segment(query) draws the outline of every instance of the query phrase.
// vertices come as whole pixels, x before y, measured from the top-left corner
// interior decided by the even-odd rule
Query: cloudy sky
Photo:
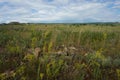
[[[120,0],[0,0],[0,23],[7,23],[13,21],[25,22],[40,23],[74,23],[91,22],[120,22]]]

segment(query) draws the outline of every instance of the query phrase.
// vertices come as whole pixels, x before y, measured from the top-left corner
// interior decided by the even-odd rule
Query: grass
[[[85,25],[77,24],[23,24],[15,25],[11,24],[5,25],[0,25],[0,80],[119,80],[120,78],[120,61],[119,63],[120,57],[120,24],[116,23],[111,23],[113,24],[83,24]]]

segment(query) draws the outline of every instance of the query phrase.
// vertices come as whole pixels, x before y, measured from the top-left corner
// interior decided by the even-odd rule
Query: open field
[[[113,23],[109,24],[23,24],[13,25],[15,24],[0,25],[0,80],[120,80],[120,23]]]

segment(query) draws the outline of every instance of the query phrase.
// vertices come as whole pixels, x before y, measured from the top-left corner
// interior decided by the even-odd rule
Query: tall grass
[[[27,25],[23,24],[25,25],[0,25],[0,80],[119,80],[120,78],[120,61],[119,63],[120,57],[120,28],[118,24],[109,25],[103,24],[82,24],[84,25],[76,24],[31,24]],[[41,50],[37,53],[35,52],[36,48],[40,49]],[[38,53],[37,57],[36,56]]]

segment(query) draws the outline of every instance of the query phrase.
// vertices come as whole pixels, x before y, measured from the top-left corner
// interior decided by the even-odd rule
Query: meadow
[[[0,27],[0,80],[120,80],[120,23],[96,23],[92,24],[1,24]]]

